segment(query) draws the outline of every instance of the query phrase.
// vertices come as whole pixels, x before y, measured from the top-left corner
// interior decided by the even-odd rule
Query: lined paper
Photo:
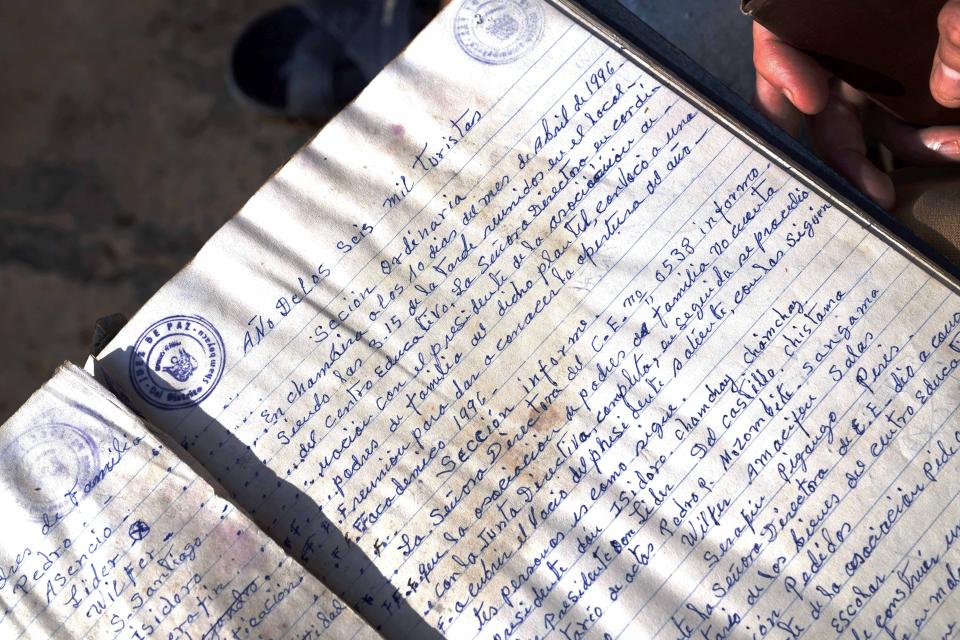
[[[459,638],[953,637],[958,615],[956,468],[960,305],[956,294],[839,209],[786,167],[544,3],[516,1],[495,3],[454,2],[359,98],[283,168],[130,323],[100,359],[114,389],[196,457],[270,536],[387,637],[436,634]],[[193,335],[197,376],[181,383],[167,375],[159,349],[182,330]]]
[[[354,613],[285,554],[246,517],[192,470],[177,447],[157,438],[118,401],[78,368],[67,364],[4,425],[0,435],[4,527],[0,555],[0,638],[103,638],[124,639],[167,638],[378,638]]]

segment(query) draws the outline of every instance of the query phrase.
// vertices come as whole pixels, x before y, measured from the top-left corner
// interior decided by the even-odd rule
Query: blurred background
[[[281,3],[271,0],[158,0],[56,3],[55,9],[26,0],[3,0],[0,7],[0,288],[0,422],[4,421],[66,359],[82,364],[88,352],[96,319],[117,312],[130,316],[201,247],[205,240],[293,153],[312,136],[318,126],[260,115],[233,101],[225,78],[232,43],[249,21]],[[750,22],[739,13],[737,0],[621,0],[625,5],[737,92],[748,98],[752,89]]]

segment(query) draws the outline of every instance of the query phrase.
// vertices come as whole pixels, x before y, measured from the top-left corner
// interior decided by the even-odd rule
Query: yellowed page
[[[810,185],[546,4],[532,0],[455,1],[360,97],[284,167],[132,321],[100,359],[117,392],[193,453],[271,535],[388,637],[509,638],[820,637],[951,636],[957,619],[956,472],[960,302],[956,294],[822,198]]]
[[[4,515],[0,549],[0,638],[183,639],[249,638],[280,639],[378,637],[353,611],[290,558],[233,505],[222,498],[177,455],[177,448],[148,431],[144,423],[80,369],[66,364],[0,430],[0,512]]]

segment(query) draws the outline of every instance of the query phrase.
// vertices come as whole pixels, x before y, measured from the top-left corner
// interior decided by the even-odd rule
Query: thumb
[[[954,108],[960,107],[960,0],[949,0],[942,9],[938,17],[939,41],[934,59],[930,82],[930,89],[933,96],[943,106]]]

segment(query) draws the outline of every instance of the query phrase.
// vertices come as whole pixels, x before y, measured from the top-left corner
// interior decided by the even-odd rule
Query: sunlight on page
[[[530,638],[821,637],[838,633],[861,639],[897,632],[930,637],[951,636],[957,623],[959,506],[957,482],[960,302],[956,294],[825,200],[789,171],[545,3],[533,0],[455,1],[360,97],[287,164],[126,327],[100,360],[115,390],[191,452],[272,537],[387,637]]]
[[[326,638],[379,637],[346,606],[285,554],[232,504],[224,500],[178,456],[178,448],[160,440],[87,374],[68,363],[13,416],[0,430],[0,502],[4,529],[0,549],[0,638],[74,638],[109,639]]]

